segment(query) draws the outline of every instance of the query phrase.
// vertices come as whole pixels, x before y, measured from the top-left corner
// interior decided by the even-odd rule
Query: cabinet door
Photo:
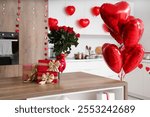
[[[150,67],[150,63],[148,62],[142,62],[143,66],[143,68],[142,69],[136,68],[133,72],[129,73],[126,77],[126,81],[128,82],[128,89],[130,94],[131,92],[131,96],[133,94],[135,97],[136,95],[140,98],[147,99],[150,99],[150,89],[149,91],[150,87],[150,75],[147,71],[146,73],[146,66]]]
[[[144,70],[145,69],[141,69],[137,68],[136,69],[125,76],[125,79],[128,83],[128,89],[129,93],[133,94],[134,95],[138,95],[143,96],[144,94],[144,89],[145,91],[144,86],[144,81],[145,75],[143,74]]]
[[[143,74],[142,72],[143,77],[142,77],[144,81],[144,87],[143,85],[144,89],[144,96],[148,98],[149,100],[150,98],[150,74],[146,71],[145,67],[150,67],[150,63],[146,62],[148,63],[143,63],[144,68],[143,69]]]

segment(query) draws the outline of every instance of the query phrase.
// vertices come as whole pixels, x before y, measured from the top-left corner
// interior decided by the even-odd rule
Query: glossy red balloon
[[[73,15],[75,11],[76,10],[74,6],[68,6],[65,8],[65,12],[69,15]]]
[[[106,32],[110,32],[109,29],[105,23],[102,25],[103,30]]]
[[[122,56],[120,51],[116,45],[112,44],[104,44],[102,48],[102,53],[105,61],[111,70],[117,73],[119,73],[121,71],[122,65]]]
[[[58,22],[58,20],[54,18],[48,18],[48,23],[49,27],[52,27],[57,26]]]
[[[66,60],[65,56],[66,58],[65,54],[61,54],[57,56],[56,55],[56,60],[59,60],[60,64],[59,68],[58,68],[60,72],[63,72],[65,70],[66,66],[66,62],[65,58]]]
[[[132,19],[127,22],[124,26],[123,32],[122,33],[123,41],[125,46],[131,46],[136,45],[139,41],[143,33],[144,29],[144,25],[142,21],[143,20],[136,18],[138,19]]]
[[[109,31],[111,36],[120,44],[124,43],[123,42],[123,40],[120,33],[116,33],[110,30],[111,31]]]
[[[100,7],[100,14],[102,18],[105,23],[109,28],[112,31],[116,33],[119,33],[120,30],[118,25],[123,24],[126,19],[127,19],[130,14],[130,8],[128,3],[124,1],[122,1],[115,4],[105,3]]]
[[[98,16],[100,13],[100,7],[98,6],[96,6],[91,9],[93,15]]]
[[[83,28],[87,27],[89,25],[90,21],[90,20],[86,18],[84,19],[80,19],[79,21],[79,25]]]
[[[127,47],[122,49],[123,63],[123,69],[126,74],[132,71],[133,70],[139,65],[143,58],[144,54],[144,50],[142,46],[143,45],[138,44],[132,47]]]

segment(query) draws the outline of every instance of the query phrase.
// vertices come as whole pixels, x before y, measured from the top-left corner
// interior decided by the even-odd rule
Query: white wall
[[[95,48],[98,46],[101,46],[105,43],[115,43],[114,39],[109,36],[105,35],[103,36],[99,36],[95,35],[97,36],[91,35],[81,35],[81,38],[79,39],[79,43],[78,47],[74,48],[72,48],[72,50],[68,57],[73,57],[74,55],[74,53],[81,52],[85,52],[85,46],[87,45],[92,47],[92,51],[93,49],[95,52]]]
[[[144,29],[145,29],[142,37],[140,41],[143,46],[144,46],[145,50],[146,51],[150,51],[150,0],[131,0],[134,1],[134,16],[139,18],[143,20],[144,24]]]
[[[140,41],[140,42],[143,46],[145,49],[145,51],[150,51],[150,45],[149,47],[150,41],[150,22],[149,24],[150,20],[150,0],[126,0],[124,1],[133,2],[134,5],[133,6],[132,12],[134,13],[134,16],[139,18],[143,20],[145,26],[145,30],[143,36]],[[97,36],[91,35],[81,35],[81,37],[79,41],[79,44],[77,48],[72,48],[71,54],[67,57],[73,57],[74,53],[81,52],[85,52],[85,47],[86,45],[91,46],[94,51],[96,46],[101,46],[105,43],[116,43],[112,37],[110,36],[105,35],[101,36],[95,35]],[[112,2],[115,2],[120,1],[122,0],[112,0]],[[102,0],[105,2],[110,2],[110,0]],[[90,0],[85,0],[83,1],[87,2]],[[79,2],[81,1],[83,0],[79,0]],[[65,3],[65,0],[64,1]]]

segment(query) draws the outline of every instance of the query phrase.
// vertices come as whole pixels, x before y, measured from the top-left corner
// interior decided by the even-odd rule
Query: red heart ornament
[[[113,4],[108,3],[104,3],[100,8],[100,13],[101,17],[105,23],[109,28],[110,30],[114,32],[119,33],[120,29],[119,31],[119,26],[117,25],[123,24],[121,23],[125,23],[124,22],[130,14],[130,8],[128,3],[124,1],[120,1],[122,2],[119,2],[113,5]]]
[[[104,59],[107,64],[111,70],[117,73],[119,73],[121,71],[122,65],[122,56],[120,51],[116,45],[112,44],[109,44],[107,43],[103,45],[102,49],[102,53],[104,57]]]
[[[144,68],[143,67],[143,64],[139,64],[138,67],[140,69]]]
[[[93,15],[98,16],[100,13],[100,7],[98,6],[96,6],[92,8],[91,11]]]
[[[58,20],[54,18],[48,18],[48,23],[49,27],[52,27],[57,26],[58,22]]]
[[[145,68],[147,72],[150,71],[150,67],[145,67]]]
[[[143,33],[144,29],[144,25],[142,21],[143,20],[141,20],[137,18],[138,19],[132,19],[127,22],[124,26],[122,34],[123,40],[124,45],[127,46],[131,46],[136,45],[139,41]]]
[[[138,44],[132,47],[128,47],[127,49],[127,47],[122,50],[123,62],[123,69],[126,74],[130,72],[136,68],[142,60],[144,55],[144,50],[142,46],[143,45]]]
[[[90,21],[90,20],[86,18],[84,19],[80,19],[79,21],[79,25],[83,28],[87,27],[89,25]]]
[[[74,6],[68,6],[65,8],[65,12],[69,15],[73,15],[75,11],[76,10]]]

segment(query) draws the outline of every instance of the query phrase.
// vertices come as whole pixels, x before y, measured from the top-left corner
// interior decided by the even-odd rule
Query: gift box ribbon
[[[53,81],[58,79],[56,76],[55,78],[53,74],[46,73],[45,75],[45,72],[42,76],[42,81],[41,81],[38,83],[42,85],[48,83],[53,83]]]

